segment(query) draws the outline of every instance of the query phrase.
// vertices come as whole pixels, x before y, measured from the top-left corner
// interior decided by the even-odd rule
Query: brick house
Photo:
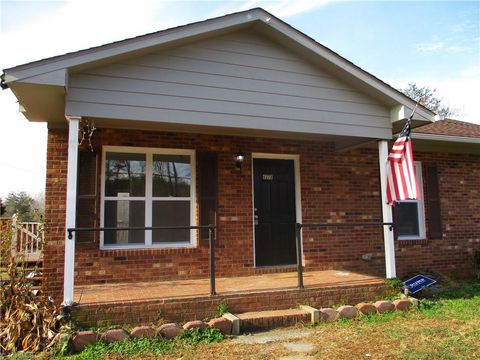
[[[359,224],[345,227],[303,228],[301,236],[300,258],[305,272],[338,269],[391,278],[423,270],[468,277],[472,270],[474,252],[480,250],[480,126],[451,120],[435,121],[435,114],[420,106],[413,117],[416,172],[423,185],[423,200],[400,203],[395,211],[396,234],[381,222],[392,222],[392,209],[384,200],[384,165],[390,142],[416,105],[414,101],[262,9],[254,9],[5,69],[1,86],[13,90],[29,120],[48,122],[48,147],[45,216],[50,230],[44,256],[44,273],[48,290],[69,305],[75,298],[74,285],[152,282],[209,277],[209,229],[157,229],[215,224],[215,276],[234,277],[295,271],[297,262],[295,223]],[[67,228],[103,228],[103,231],[75,231],[69,240]]]

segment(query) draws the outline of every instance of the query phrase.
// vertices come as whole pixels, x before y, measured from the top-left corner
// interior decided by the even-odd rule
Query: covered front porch
[[[285,291],[298,294],[305,291],[363,285],[363,281],[379,280],[395,276],[391,214],[382,214],[381,202],[364,201],[372,198],[379,199],[382,175],[378,176],[379,159],[387,158],[387,141],[378,141],[378,148],[361,149],[361,154],[336,151],[331,141],[289,140],[288,149],[282,139],[162,132],[100,128],[96,132],[96,152],[86,151],[96,161],[82,162],[75,139],[80,120],[71,118],[68,161],[65,268],[63,301],[65,305],[91,306],[101,304],[201,297]],[[114,201],[123,202],[129,199],[123,194],[118,199],[107,196],[107,177],[118,179],[107,171],[107,165],[116,150],[124,157],[127,150],[136,153],[146,152],[150,159],[156,159],[149,152],[156,148],[158,152],[174,148],[188,149],[191,193],[190,202],[190,223],[155,224],[151,209],[145,208],[145,222],[120,224],[118,208],[111,225],[105,220],[109,204]],[[157,242],[154,231],[172,231],[172,226],[177,229],[191,229],[191,240],[178,244]],[[92,196],[97,208],[90,216],[83,205],[85,199],[81,192],[87,184],[92,184],[92,194],[100,187],[101,197]],[[213,197],[202,186],[204,179],[216,184],[211,218],[203,216],[203,200]],[[201,158],[206,153],[214,155],[215,176],[209,179]],[[284,183],[288,185],[285,195],[278,195],[277,199],[291,199],[286,203],[272,201],[270,195],[281,190]],[[132,203],[142,201],[153,208],[158,200],[150,195],[133,199]],[[288,259],[277,255],[281,237],[285,237]],[[235,155],[239,148],[245,153],[245,160],[240,170],[235,163]],[[140,243],[133,237],[119,235],[137,232],[143,235]],[[154,189],[156,183],[148,180],[152,170],[147,170],[146,184]],[[270,239],[265,248],[260,247],[261,236]],[[133,220],[141,211],[133,211],[133,207],[127,213]],[[285,208],[291,212],[277,223],[273,221],[286,213]],[[265,215],[268,209],[283,210],[271,213],[270,218]],[[266,257],[271,263],[259,257],[260,249]],[[118,235],[111,243],[108,237],[113,233]],[[274,169],[272,164],[289,165]],[[92,218],[92,222],[85,227],[85,220]],[[257,196],[260,190],[265,191],[263,197]],[[216,283],[212,290],[212,275]],[[263,222],[270,225],[261,229]]]

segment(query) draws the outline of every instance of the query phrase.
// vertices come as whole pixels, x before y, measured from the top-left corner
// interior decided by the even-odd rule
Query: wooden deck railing
[[[38,261],[42,260],[44,237],[44,233],[43,224],[39,222],[19,222],[15,214],[12,217],[12,231],[11,254],[16,257],[24,261]]]

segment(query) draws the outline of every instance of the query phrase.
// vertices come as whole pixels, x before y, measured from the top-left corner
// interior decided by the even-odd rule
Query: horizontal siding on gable
[[[339,135],[378,137],[390,137],[391,131],[388,109],[380,104],[281,47],[267,40],[248,33],[236,33],[178,48],[148,55],[95,69],[90,69],[70,76],[66,107],[68,114],[125,119],[126,112],[134,120],[146,120],[162,122],[178,122],[184,124],[201,124],[209,126],[225,126],[286,131],[302,131],[332,134],[339,129],[343,129]],[[217,123],[222,117],[230,120]]]

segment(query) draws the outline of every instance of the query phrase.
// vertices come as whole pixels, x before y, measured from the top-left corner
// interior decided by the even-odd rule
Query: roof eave
[[[416,132],[412,133],[412,138],[415,139],[430,140],[435,141],[454,142],[461,143],[480,144],[480,138],[476,137],[457,136],[449,135],[438,134],[422,133],[414,133]]]

